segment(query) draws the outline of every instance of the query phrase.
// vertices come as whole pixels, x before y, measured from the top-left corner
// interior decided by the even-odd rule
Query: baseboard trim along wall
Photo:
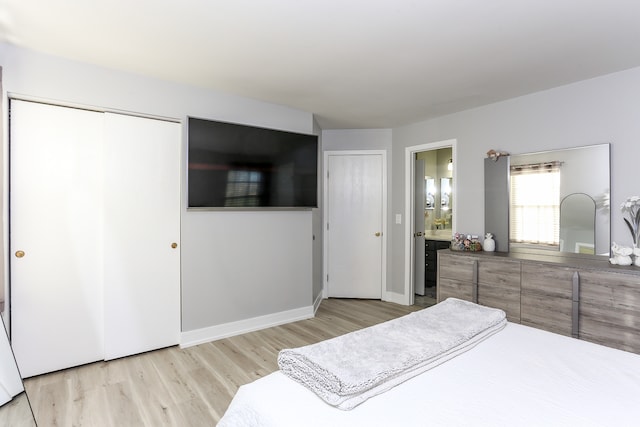
[[[323,299],[323,293],[322,291],[318,293],[318,294],[314,301],[313,305],[313,309],[314,317],[317,310],[318,310]]]
[[[181,332],[181,337],[180,348],[185,348],[221,339],[288,323],[306,319],[313,318],[316,309],[314,305],[252,318],[185,332]]]

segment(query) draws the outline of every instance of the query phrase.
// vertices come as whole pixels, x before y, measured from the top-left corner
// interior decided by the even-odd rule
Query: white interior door
[[[363,298],[380,299],[382,294],[383,254],[383,160],[381,154],[340,154],[328,156],[326,168],[328,172],[327,193],[327,251],[328,297]]]
[[[105,360],[177,344],[180,331],[180,249],[178,245],[180,232],[180,124],[171,122],[106,113],[105,163],[104,238]]]
[[[101,202],[100,161],[102,142],[103,114],[90,111],[12,100],[10,130],[10,195],[11,309],[12,345],[22,376],[27,377],[103,359],[103,338]]]
[[[415,159],[414,186],[414,254],[415,258],[414,267],[414,293],[420,295],[425,295],[425,240],[424,236],[425,224],[425,219],[424,215],[425,209],[426,190],[425,179],[425,163],[424,159]]]

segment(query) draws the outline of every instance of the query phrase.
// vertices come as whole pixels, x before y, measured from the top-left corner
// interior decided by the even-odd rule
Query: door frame
[[[322,221],[323,233],[323,285],[322,296],[324,299],[328,298],[328,248],[329,236],[327,231],[328,217],[328,168],[330,156],[365,155],[380,155],[382,160],[382,226],[382,230],[381,279],[381,299],[384,301],[389,301],[386,284],[387,280],[387,237],[388,233],[387,216],[388,207],[387,202],[387,150],[333,150],[331,151],[324,151],[323,158],[323,217]]]
[[[453,179],[452,188],[453,200],[452,217],[452,230],[456,230],[457,212],[457,139],[449,139],[435,142],[406,147],[405,150],[405,262],[404,275],[405,279],[404,290],[404,304],[409,305],[414,305],[414,295],[415,281],[414,266],[415,262],[414,255],[413,235],[415,231],[414,220],[414,209],[415,201],[413,196],[414,190],[414,178],[415,172],[414,163],[415,155],[420,152],[452,147],[452,152],[453,168],[452,173]]]

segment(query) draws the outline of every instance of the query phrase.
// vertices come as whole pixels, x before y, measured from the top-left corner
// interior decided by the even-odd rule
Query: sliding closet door
[[[103,129],[103,114],[83,110],[12,100],[10,124],[10,194],[11,316],[12,344],[22,377],[26,377],[103,359],[102,249],[101,242],[101,195],[100,164]]]
[[[180,221],[180,125],[176,123],[115,114],[106,114],[106,127],[104,157],[105,198],[104,203],[104,242],[105,360],[177,344],[179,340],[180,326],[180,251],[179,245]]]

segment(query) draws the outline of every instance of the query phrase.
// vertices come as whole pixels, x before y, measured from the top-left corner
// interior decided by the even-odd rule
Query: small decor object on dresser
[[[494,239],[493,238],[493,234],[491,233],[486,233],[485,238],[483,243],[483,247],[484,251],[491,252],[495,251],[496,243]]]
[[[451,250],[464,251],[470,251],[474,252],[483,250],[482,245],[479,241],[477,235],[473,235],[461,233],[455,233],[453,236],[450,248]]]
[[[634,248],[621,246],[614,242],[613,243],[611,249],[612,256],[609,260],[610,263],[616,265],[628,266],[633,264],[632,257],[631,257],[634,253]]]

